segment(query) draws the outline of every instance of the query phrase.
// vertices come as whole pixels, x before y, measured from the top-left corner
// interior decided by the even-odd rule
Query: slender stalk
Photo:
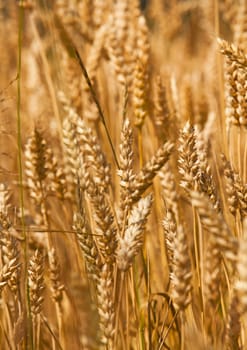
[[[142,129],[140,128],[138,128],[138,144],[139,158],[139,162],[140,170],[143,166],[143,151],[142,136]]]
[[[119,318],[121,307],[121,303],[123,291],[125,278],[125,273],[123,272],[121,272],[120,279],[120,283],[118,293],[117,305],[116,310],[115,328],[114,345],[114,349],[118,348],[117,347],[118,332],[119,326]]]
[[[245,184],[247,180],[247,133],[245,129],[244,132],[244,149],[243,166],[243,180]]]
[[[184,330],[185,326],[184,328],[185,324],[185,315],[183,310],[180,314],[181,324],[181,334],[180,349],[183,350],[185,349],[185,341],[184,337],[185,339],[185,333],[184,335],[185,329]]]
[[[178,315],[178,312],[180,311],[176,311],[176,312],[170,323],[168,328],[164,336],[163,337],[163,338],[158,349],[158,350],[162,350],[163,346],[171,328]]]
[[[28,246],[24,215],[24,200],[23,177],[22,148],[22,129],[21,106],[21,89],[22,67],[22,46],[23,36],[24,14],[24,9],[22,5],[23,1],[20,0],[18,15],[18,65],[17,70],[18,74],[17,83],[17,136],[18,158],[18,165],[19,187],[19,196],[21,212],[21,218],[23,238],[24,264],[24,295],[26,295],[26,303],[24,307],[25,308],[24,312],[28,314],[27,331],[25,341],[25,348],[31,347],[32,350],[33,348],[32,319],[31,312],[30,299],[28,281]]]
[[[74,46],[74,52],[81,69],[82,69],[83,74],[91,93],[91,95],[96,106],[102,123],[104,127],[107,137],[108,141],[110,145],[115,162],[118,169],[120,169],[120,167],[115,150],[113,144],[106,122],[102,109],[99,102],[92,84],[87,72],[86,67],[85,67],[83,62],[77,49]]]
[[[226,153],[227,150],[227,144],[226,129],[225,127],[226,123],[224,109],[224,88],[223,75],[223,71],[222,56],[218,50],[216,54],[217,64],[218,75],[219,87],[219,110],[220,118],[217,118],[222,135],[223,144],[223,148]],[[218,0],[214,0],[214,27],[216,36],[219,37],[220,33],[219,12],[219,2]]]
[[[242,172],[242,165],[241,148],[241,140],[242,142],[241,133],[241,128],[239,127],[237,131],[237,145],[238,161],[238,169],[240,177],[243,178],[242,175],[243,175]]]

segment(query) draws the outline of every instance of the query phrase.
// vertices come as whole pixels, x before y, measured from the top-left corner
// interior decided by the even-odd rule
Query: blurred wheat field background
[[[138,0],[0,0],[0,235],[0,349],[37,349],[174,350],[247,349],[247,82],[247,4],[245,0],[150,0],[142,3]]]

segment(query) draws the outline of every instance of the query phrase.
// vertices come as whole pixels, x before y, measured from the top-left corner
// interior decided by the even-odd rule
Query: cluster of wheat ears
[[[245,0],[150,0],[145,3],[135,0],[0,0],[0,295],[0,349],[39,349],[174,350],[247,349],[247,4]]]

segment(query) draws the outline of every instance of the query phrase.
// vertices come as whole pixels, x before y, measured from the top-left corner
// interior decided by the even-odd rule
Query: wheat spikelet
[[[236,20],[234,24],[234,36],[233,40],[235,44],[239,46],[241,48],[245,49],[247,41],[247,22],[246,24],[247,12],[246,5],[245,1],[241,0],[240,0],[239,5],[237,12]]]
[[[182,176],[182,180],[180,184],[187,192],[198,187],[196,179],[199,173],[198,155],[197,153],[196,140],[193,125],[192,127],[188,121],[184,127],[180,134],[179,141],[179,149],[178,147],[179,155],[178,163],[179,165],[179,171]]]
[[[94,3],[91,1],[87,0],[82,2],[81,2],[78,7],[78,11],[80,16],[80,20],[84,22],[87,26],[92,26],[93,18],[94,7]]]
[[[94,221],[96,225],[97,242],[99,246],[100,251],[107,263],[112,264],[115,260],[115,252],[117,245],[117,231],[114,220],[114,216],[104,193],[100,191],[94,181],[90,176],[86,168],[85,167],[82,182],[84,182],[84,187],[87,193],[89,198],[89,202],[92,207],[94,214]]]
[[[105,23],[105,19],[107,16],[110,10],[110,3],[109,1],[101,0],[94,0],[94,5],[93,20],[95,27],[98,28],[104,23]]]
[[[240,69],[238,71],[236,87],[237,87],[237,93],[238,93],[237,97],[238,103],[237,112],[239,116],[239,120],[240,126],[242,126],[246,128],[247,124],[246,115],[247,111],[246,96],[246,84],[247,74],[246,70]]]
[[[132,186],[132,193],[131,197],[133,202],[137,201],[140,197],[145,191],[152,183],[153,179],[158,171],[163,167],[168,160],[174,147],[173,143],[166,142],[157,150],[155,155],[152,157],[135,177]]]
[[[216,212],[207,198],[199,192],[191,191],[191,197],[192,205],[197,209],[201,222],[203,228],[207,230],[210,235],[207,240],[207,248],[205,258],[205,271],[204,275],[205,293],[206,300],[212,305],[215,305],[219,299],[220,295],[220,287],[222,272],[221,274],[222,262],[222,256],[225,255],[227,259],[235,264],[236,258],[236,241],[232,236],[221,214]]]
[[[222,153],[221,157],[223,162],[224,175],[226,183],[226,191],[228,195],[228,199],[229,211],[230,211],[232,215],[236,216],[237,215],[237,211],[239,211],[242,217],[246,216],[247,203],[246,200],[246,185],[244,185],[239,175],[236,171],[234,171],[229,161],[228,162],[226,158]]]
[[[230,44],[226,41],[222,39],[218,38],[218,42],[220,46],[220,50],[222,54],[224,54],[228,58],[231,63],[236,63],[237,66],[246,69],[247,65],[247,57],[245,53],[242,49],[237,46],[233,45],[235,44]]]
[[[78,213],[74,215],[74,220],[73,227],[76,231],[79,244],[86,261],[87,269],[90,274],[94,280],[98,280],[100,270],[102,266],[101,258],[99,253],[98,248],[93,238],[91,230],[89,226],[86,222],[85,213],[80,214]]]
[[[110,61],[112,65],[118,81],[120,85],[125,86],[126,82],[125,61],[124,53],[121,44],[118,43],[118,41],[114,27],[110,27],[109,39],[108,50],[110,58]],[[114,23],[113,20],[112,18],[112,22]]]
[[[3,214],[7,215],[8,210],[10,206],[9,201],[10,197],[10,193],[6,185],[2,183],[0,183],[0,213]]]
[[[167,90],[162,81],[161,77],[157,76],[155,80],[154,89],[154,122],[156,126],[157,132],[160,138],[163,139],[167,140],[169,137],[169,129],[171,122],[171,115],[170,108],[168,104]]]
[[[137,56],[141,61],[143,66],[146,67],[148,66],[150,53],[149,33],[145,17],[141,14],[140,14],[137,19],[137,30],[138,28],[137,35],[137,51],[138,49]]]
[[[43,138],[39,131],[35,129],[32,135],[29,139],[26,145],[25,155],[26,159],[25,166],[26,166],[25,170],[27,178],[27,183],[31,198],[39,205],[40,205],[44,198],[45,191],[44,188],[44,181],[47,176],[47,146],[46,142]]]
[[[145,70],[140,60],[138,60],[135,69],[134,73],[133,88],[133,102],[134,108],[135,120],[134,124],[139,128],[141,128],[148,114],[147,109],[147,84]]]
[[[128,213],[132,202],[131,197],[132,183],[135,177],[133,170],[133,144],[132,146],[133,140],[133,135],[129,119],[126,118],[123,123],[121,134],[121,142],[119,147],[120,151],[119,153],[120,168],[117,172],[120,178],[120,216],[119,220],[122,221],[124,216],[124,213]]]
[[[206,194],[212,202],[216,210],[220,212],[220,201],[217,194],[216,189],[216,185],[214,181],[210,167],[208,163],[205,146],[200,134],[196,129],[187,122],[180,135],[179,142],[179,157],[178,161],[179,165],[179,171],[182,176],[182,180],[179,184],[188,192],[192,190],[197,190],[202,192]]]
[[[128,36],[132,28],[128,29],[129,18],[129,14],[128,1],[117,0],[113,6],[112,24],[110,28],[109,44],[108,48],[111,62],[113,66],[118,81],[123,87],[127,82],[127,71],[126,48],[125,44]],[[129,25],[132,27],[132,24]]]
[[[93,179],[99,190],[103,193],[108,192],[111,181],[110,167],[106,160],[105,155],[104,155],[98,142],[97,143],[97,138],[94,134],[91,128],[87,127],[83,121],[83,120],[79,119],[77,123],[77,127],[78,139],[80,146],[81,152],[84,157],[86,162],[91,166],[94,172]]]
[[[3,264],[6,265],[10,264],[11,261],[15,261],[19,263],[20,259],[20,255],[19,250],[17,239],[11,235],[7,229],[3,229],[1,232],[0,241],[1,245],[2,255]],[[16,269],[12,274],[8,281],[8,284],[12,292],[17,296],[17,292],[19,291],[20,277],[20,270],[21,269],[17,268]]]
[[[191,191],[191,198],[192,204],[198,211],[203,228],[204,227],[213,235],[215,239],[215,243],[219,248],[220,251],[225,254],[230,260],[234,261],[236,252],[236,241],[234,238],[221,213],[217,213],[212,206],[208,199],[202,194],[196,191]]]
[[[133,208],[129,217],[127,226],[124,232],[123,237],[119,237],[118,247],[116,253],[116,257],[117,265],[120,270],[125,271],[130,267],[134,258],[142,246],[143,242],[143,238],[145,227],[146,221],[151,209],[152,199],[151,194],[138,202],[137,206]]]
[[[85,12],[83,8],[78,7],[78,9],[74,6],[70,4],[63,0],[56,0],[55,5],[55,21],[56,27],[60,35],[60,38],[65,45],[66,38],[64,38],[65,30],[73,37],[78,37],[87,41],[88,42],[93,42],[93,35],[92,31],[91,26],[88,25],[91,20],[91,16],[86,15],[87,9]],[[82,5],[84,7],[84,1]],[[91,11],[89,14],[90,15]],[[85,19],[86,16],[86,21]]]
[[[167,162],[164,166],[159,173],[160,181],[161,179],[161,185],[165,202],[165,203],[167,210],[171,210],[175,215],[176,218],[178,218],[179,209],[179,205],[178,205],[180,197],[176,186],[175,176],[172,172],[171,167],[169,162]]]
[[[30,298],[31,310],[33,315],[36,316],[40,314],[42,310],[42,306],[44,299],[43,295],[44,285],[44,276],[43,278],[44,270],[44,266],[42,254],[37,250],[36,250],[34,255],[31,259],[30,261],[30,265],[28,271],[28,280],[30,292]]]
[[[163,221],[163,225],[165,237],[165,240],[166,252],[169,268],[170,273],[171,273],[173,268],[174,252],[175,247],[174,244],[176,236],[177,230],[177,224],[175,218],[174,211],[173,213],[172,209],[167,209],[165,217]]]
[[[184,231],[181,225],[177,226],[177,230],[173,245],[174,249],[173,248],[172,269],[171,275],[172,287],[171,294],[173,301],[174,306],[179,310],[183,310],[190,304],[191,300],[191,293],[192,287],[191,282],[192,274],[191,269],[191,265],[187,241]]]
[[[76,175],[80,167],[79,156],[80,152],[77,138],[77,134],[76,127],[78,119],[78,115],[76,113],[72,107],[71,109],[69,102],[64,93],[60,92],[58,97],[64,108],[66,115],[63,121],[63,131],[64,157],[65,171],[66,181],[68,188],[68,193],[73,199],[75,195],[75,187],[77,182]]]
[[[148,30],[146,22],[145,17],[141,14],[139,9],[135,10],[136,18],[136,64],[134,72],[132,91],[133,95],[133,103],[135,119],[134,124],[139,128],[141,128],[148,114],[148,95],[147,93],[149,85],[149,77],[148,66],[150,46],[149,43]]]
[[[226,99],[227,107],[226,111],[227,121],[228,124],[239,125],[238,103],[238,99],[237,98],[238,94],[237,87],[237,80],[238,70],[236,62],[231,62],[227,56],[225,72],[225,77],[227,89]]]
[[[101,342],[106,345],[108,349],[112,349],[112,344],[114,333],[114,322],[115,316],[113,298],[113,279],[111,267],[107,264],[103,264],[100,274],[97,288],[98,306],[98,310],[100,323],[101,337]]]
[[[15,257],[2,267],[2,269],[0,275],[0,293],[2,293],[3,289],[7,284],[10,280],[13,274],[14,273],[16,272],[19,266],[18,262],[16,257]]]
[[[78,65],[77,65],[76,61],[72,58],[63,50],[62,51],[63,55],[62,56],[62,60],[61,65],[64,72],[64,76],[66,79],[65,83],[66,85],[66,89],[67,95],[71,101],[71,103],[78,112],[81,112],[82,108],[82,93],[81,89],[82,81],[81,76]]]
[[[57,303],[61,303],[63,296],[64,286],[61,282],[60,273],[60,268],[57,256],[54,248],[53,248],[48,252],[49,260],[50,273],[51,285],[51,289],[53,300]]]
[[[50,188],[51,192],[56,194],[58,198],[62,199],[61,200],[65,199],[68,195],[66,183],[66,177],[65,173],[61,167],[59,167],[57,159],[53,154],[53,153],[50,148],[48,149],[47,150],[47,168],[49,172],[48,174],[48,178],[50,183]]]
[[[216,211],[221,211],[221,206],[219,197],[216,188],[217,187],[213,177],[212,171],[208,161],[208,157],[207,150],[205,145],[206,143],[203,137],[203,135],[201,131],[200,133],[196,127],[195,131],[196,141],[196,146],[198,155],[199,171],[199,175],[197,181],[198,181],[200,190],[207,195]]]
[[[238,311],[242,314],[246,312],[247,310],[246,294],[247,292],[247,283],[246,262],[246,258],[247,244],[246,240],[241,240],[239,244],[239,246],[237,258],[237,270],[239,278],[235,283],[235,287],[236,293],[238,300]]]

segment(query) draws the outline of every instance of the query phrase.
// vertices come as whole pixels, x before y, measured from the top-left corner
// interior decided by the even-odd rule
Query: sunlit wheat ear
[[[234,23],[233,31],[234,33],[233,42],[241,48],[245,49],[246,45],[246,22],[247,12],[246,5],[245,1],[241,1],[240,0],[239,5],[236,9],[236,20]]]
[[[54,248],[53,248],[48,252],[49,262],[50,273],[51,285],[51,290],[53,299],[56,303],[60,303],[62,301],[64,288],[64,284],[61,283],[61,276],[60,267],[56,253]]]
[[[65,50],[61,50],[62,56],[61,64],[64,74],[66,89],[67,92],[70,100],[71,101],[71,105],[80,113],[82,109],[82,101],[81,80],[80,69],[78,66],[76,61],[71,57],[70,58],[68,54]]]
[[[209,161],[208,146],[203,136],[203,133],[199,131],[198,127],[195,128],[196,145],[198,157],[199,171],[199,175],[197,179],[199,189],[204,193],[205,193],[210,200],[213,206],[216,211],[221,211],[221,202],[219,196],[217,192],[217,186],[213,176],[212,170]]]
[[[120,178],[120,216],[119,220],[122,221],[125,213],[127,214],[131,206],[132,201],[131,199],[132,183],[135,177],[133,170],[133,135],[129,119],[126,118],[123,123],[121,134],[121,142],[119,148],[120,149],[119,153],[120,169],[116,172]]]
[[[0,214],[4,214],[7,215],[8,211],[8,210],[10,207],[10,202],[9,204],[10,197],[10,193],[7,187],[7,186],[2,183],[0,183]],[[1,217],[0,219],[1,221]]]
[[[100,325],[101,337],[101,342],[106,345],[108,349],[113,349],[113,343],[112,345],[114,334],[114,324],[115,314],[113,298],[113,273],[110,265],[104,264],[101,269],[98,282],[97,289],[98,309]]]
[[[192,277],[191,264],[186,236],[183,229],[180,224],[177,228],[176,236],[174,240],[174,248],[172,262],[172,267],[171,280],[172,284],[171,294],[174,306],[179,310],[183,310],[190,304],[191,300],[191,294],[192,286],[191,281]]]
[[[117,265],[120,270],[126,271],[132,264],[134,258],[138,253],[142,247],[145,229],[145,225],[147,221],[147,218],[150,213],[152,202],[152,196],[151,195],[139,200],[137,205],[133,208],[129,217],[127,226],[124,232],[123,237],[119,237],[119,241],[116,256]]]
[[[226,110],[226,114],[227,120],[226,118],[227,127],[231,126],[229,125],[234,125],[239,126],[240,124],[239,122],[238,103],[237,78],[238,74],[238,66],[236,62],[231,60],[230,60],[229,56],[226,56],[225,68],[224,72],[225,78],[225,84],[226,88],[225,88]]]
[[[3,266],[1,271],[0,272],[0,294],[1,294],[4,288],[10,281],[13,274],[16,273],[17,270],[19,266],[17,259],[18,258],[14,258],[8,262]]]
[[[109,192],[109,187],[111,183],[111,169],[109,164],[107,161],[96,136],[91,128],[87,127],[84,121],[78,118],[77,125],[77,134],[78,140],[80,147],[81,153],[85,159],[85,161],[89,167],[93,170],[93,179],[99,191],[103,193]]]
[[[26,166],[25,170],[27,178],[27,183],[31,198],[39,205],[43,201],[45,194],[44,180],[46,179],[47,175],[47,145],[40,132],[36,128],[26,144],[25,155],[26,160],[24,165]]]
[[[103,26],[105,22],[109,15],[109,13],[111,10],[111,3],[108,3],[103,0],[96,0],[94,4],[94,13],[93,20],[94,24],[97,29],[101,27],[102,24]]]
[[[220,295],[220,288],[222,272],[222,260],[224,255],[234,266],[236,259],[237,242],[231,233],[221,213],[215,211],[209,199],[204,195],[196,191],[191,191],[191,200],[192,204],[197,211],[203,228],[208,232],[209,236],[205,241],[207,245],[206,247],[204,280],[205,286],[205,295],[208,302],[213,306],[219,301]]]
[[[77,124],[78,116],[72,107],[71,108],[68,100],[63,92],[59,92],[58,97],[61,103],[66,114],[64,118],[62,127],[63,133],[63,152],[64,170],[67,184],[68,188],[68,194],[73,200],[75,197],[76,186],[77,180],[76,175],[80,167],[79,156],[80,152],[78,143],[76,126]]]
[[[86,263],[87,270],[89,274],[94,280],[98,280],[99,275],[102,264],[102,260],[99,253],[99,250],[95,242],[91,229],[86,221],[85,215],[84,213],[80,214],[79,213],[75,214],[74,213],[73,228],[76,230],[77,236],[82,253],[85,259]]]
[[[0,183],[0,223],[1,229],[0,238],[1,254],[3,266],[9,265],[11,261],[15,261],[17,265],[20,261],[20,253],[17,238],[12,235],[13,230],[13,225],[8,214],[8,209],[10,206],[9,202],[10,194],[5,185]],[[19,287],[20,281],[20,267],[18,267],[13,272],[8,282],[9,287],[13,293],[17,296],[17,292]]]
[[[132,193],[131,197],[132,199],[132,203],[134,203],[140,199],[142,194],[144,193],[147,188],[151,186],[153,180],[158,171],[163,167],[168,160],[174,148],[174,143],[166,142],[157,150],[155,155],[151,158],[135,177],[132,186]]]
[[[238,102],[238,107],[237,111],[239,115],[239,120],[240,126],[247,127],[247,119],[246,117],[247,107],[245,95],[246,89],[246,83],[247,75],[246,70],[240,69],[239,68],[237,79]]]
[[[137,17],[136,18],[136,46],[137,44],[136,53],[136,64],[134,72],[133,85],[133,103],[135,119],[134,123],[137,127],[141,128],[148,114],[148,95],[149,77],[148,64],[150,52],[150,46],[148,34],[148,30],[145,18],[141,13],[136,12]]]
[[[174,247],[175,241],[177,229],[177,224],[175,218],[174,211],[173,213],[172,209],[167,209],[166,215],[163,221],[163,225],[165,237],[165,241],[166,253],[169,267],[170,271],[171,272],[173,268],[174,252]]]
[[[171,131],[170,129],[171,119],[171,114],[167,96],[167,90],[165,86],[162,81],[161,77],[157,76],[155,80],[154,87],[154,122],[156,127],[157,133],[160,138],[161,139],[163,139],[167,140],[170,135]]]
[[[11,261],[15,261],[17,265],[20,261],[20,252],[18,244],[17,239],[11,235],[11,231],[12,227],[9,227],[9,229],[4,228],[1,230],[0,241],[2,258],[4,266],[10,264]],[[19,290],[20,280],[20,267],[17,267],[15,271],[13,271],[13,272],[9,280],[8,279],[8,284],[12,292],[17,296],[18,288]]]
[[[245,68],[247,67],[247,56],[243,50],[233,44],[231,44],[228,42],[222,39],[218,38],[218,42],[220,47],[221,54],[222,52],[228,58],[231,63],[236,63],[238,67]]]
[[[48,177],[47,175],[50,184],[49,187],[49,191],[50,189],[51,193],[56,195],[59,199],[63,200],[68,197],[68,192],[66,182],[66,175],[62,167],[61,168],[58,164],[57,158],[53,155],[53,153],[50,148],[47,151],[47,159]]]
[[[148,114],[147,107],[147,83],[144,69],[141,62],[137,60],[137,62],[134,73],[133,92],[133,100],[135,119],[135,123],[134,121],[135,126],[141,128]]]
[[[188,121],[180,133],[179,140],[179,149],[178,147],[179,155],[178,163],[179,165],[179,171],[182,177],[181,183],[180,183],[183,188],[187,191],[189,191],[198,187],[197,179],[199,172],[199,166],[195,135],[194,128]]]
[[[222,154],[221,156],[223,164],[223,168],[226,185],[226,189],[228,205],[230,213],[235,216],[237,215],[237,212],[239,212],[242,219],[247,213],[247,193],[246,186],[241,179],[239,175],[232,167],[229,161],[227,161],[226,157]]]
[[[116,224],[114,220],[114,216],[111,208],[109,204],[106,196],[98,187],[88,172],[87,166],[85,167],[83,173],[81,177],[83,185],[88,196],[89,202],[93,212],[93,217],[95,224],[95,232],[97,235],[97,243],[99,247],[100,252],[104,258],[106,263],[113,264],[115,261],[115,253],[117,245],[117,231]]]
[[[44,263],[43,258],[41,254],[38,250],[36,250],[34,256],[31,258],[30,263],[28,270],[28,281],[30,293],[30,301],[31,311],[34,316],[36,316],[40,314],[42,310],[42,307],[44,299],[43,295],[44,285],[44,276],[43,278],[44,270]]]
[[[126,83],[127,75],[127,64],[125,52],[126,48],[125,44],[127,39],[128,33],[131,31],[132,23],[130,23],[130,28],[128,26],[128,6],[127,2],[122,2],[118,1],[114,3],[113,9],[113,13],[110,19],[111,24],[109,28],[109,34],[108,41],[106,47],[109,53],[110,61],[113,68],[118,81],[123,87]],[[129,31],[126,29],[131,29]]]
[[[180,197],[178,192],[174,174],[173,173],[169,162],[167,162],[163,168],[162,166],[162,168],[158,175],[159,175],[160,180],[163,193],[163,196],[167,210],[172,210],[175,215],[176,218],[178,218],[179,206],[179,201]]]
[[[213,234],[216,243],[219,247],[219,249],[231,259],[231,257],[234,261],[234,255],[236,252],[236,247],[235,245],[236,241],[233,236],[221,213],[217,213],[214,209],[210,201],[205,195],[200,193],[196,191],[191,191],[191,200],[192,204],[197,210],[203,227]]]

